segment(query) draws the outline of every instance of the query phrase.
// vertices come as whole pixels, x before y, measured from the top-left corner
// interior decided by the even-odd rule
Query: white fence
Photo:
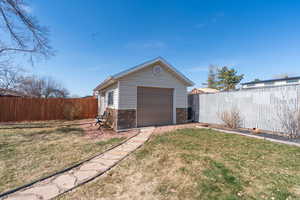
[[[229,111],[232,109],[237,109],[242,117],[242,127],[247,128],[257,128],[265,130],[284,132],[281,122],[282,112],[283,108],[288,108],[292,110],[299,110],[300,106],[300,85],[289,85],[291,86],[286,86],[266,88],[251,89],[228,92],[223,92],[212,94],[201,94],[189,96],[189,103],[192,108],[194,120],[199,122],[219,124],[223,123],[220,119],[219,114],[225,111]]]

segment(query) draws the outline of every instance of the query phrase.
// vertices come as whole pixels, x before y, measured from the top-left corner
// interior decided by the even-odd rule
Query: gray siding
[[[103,90],[101,90],[101,93],[104,93],[105,98],[104,99],[104,111],[107,107],[115,109],[118,109],[119,101],[119,92],[118,83],[116,83],[108,87]],[[115,92],[114,93],[113,98],[114,96],[113,100],[114,98],[113,102],[113,105],[110,105],[108,106],[108,93],[111,91]]]
[[[199,109],[196,113],[199,122],[222,124],[222,123],[217,114],[229,110],[233,108],[237,108],[241,114],[243,121],[243,127],[248,128],[252,128],[256,127],[261,129],[273,131],[283,131],[278,116],[283,106],[293,107],[295,104],[299,110],[300,94],[300,85],[296,85],[292,86],[287,86],[267,88],[252,89],[230,92],[224,92],[213,94],[199,94],[199,101],[195,101],[199,104]],[[193,106],[197,109],[197,104]]]
[[[137,86],[153,87],[170,88],[174,88],[174,103],[175,107],[180,108],[187,108],[187,87],[180,81],[176,78],[169,72],[168,72],[162,67],[163,71],[157,76],[153,75],[152,71],[152,67],[148,67],[144,69],[133,74],[127,76],[119,80],[119,109],[136,109],[137,103]]]

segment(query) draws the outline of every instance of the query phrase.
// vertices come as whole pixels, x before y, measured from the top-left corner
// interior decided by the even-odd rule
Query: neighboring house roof
[[[95,98],[95,96],[93,95],[86,95],[88,96],[80,97],[78,97],[82,99],[85,98]]]
[[[180,79],[187,85],[189,86],[193,86],[194,84],[193,82],[181,73],[170,64],[164,59],[162,57],[158,57],[156,58],[151,60],[143,63],[139,65],[133,67],[121,72],[109,77],[97,86],[94,90],[95,91],[100,90],[114,83],[119,79],[125,76],[140,70],[147,67],[152,64],[157,63],[155,62],[160,62],[166,67]]]
[[[219,92],[219,90],[211,88],[195,88],[189,93],[191,94],[195,94],[210,93],[215,93]]]
[[[0,97],[25,97],[26,95],[20,92],[8,89],[6,89],[0,88]]]
[[[270,79],[266,80],[254,81],[243,83],[241,85],[253,84],[260,83],[272,82],[279,81],[284,81],[289,80],[300,79],[300,76],[295,77],[282,78],[274,79]]]

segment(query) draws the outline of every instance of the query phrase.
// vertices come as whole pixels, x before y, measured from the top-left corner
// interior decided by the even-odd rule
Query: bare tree
[[[66,98],[69,94],[68,90],[65,88],[59,83],[50,77],[45,77],[41,79],[44,84],[43,97],[46,98],[56,97],[59,98]]]
[[[69,91],[60,83],[50,77],[39,77],[31,75],[32,76],[26,76],[23,69],[11,66],[9,62],[0,62],[0,92],[4,94],[7,90],[11,90],[22,93],[29,96],[43,98],[49,98],[54,97],[61,98],[65,98],[69,96]]]
[[[22,83],[19,89],[25,94],[29,96],[34,97],[42,98],[44,85],[44,82],[37,77],[35,76],[28,76],[24,78]]]
[[[9,90],[18,90],[23,81],[23,74],[24,70],[20,68],[14,67],[9,66],[9,63],[1,65],[1,62],[0,65],[0,88],[5,90],[2,91]]]
[[[29,76],[24,78],[20,88],[21,91],[29,96],[41,98],[64,98],[68,97],[69,93],[67,89],[65,88],[59,83],[50,77],[42,77],[42,78],[35,76]]]
[[[59,88],[58,90],[54,91],[53,97],[60,98],[65,98],[69,97],[70,93],[71,92],[67,91],[69,90],[63,87]]]
[[[0,43],[0,58],[8,54],[21,53],[31,56],[30,57],[31,62],[34,56],[39,56],[48,57],[54,54],[50,45],[49,46],[48,33],[49,33],[47,28],[40,25],[35,17],[31,16],[26,10],[27,5],[24,0],[0,0],[0,36],[1,34]]]

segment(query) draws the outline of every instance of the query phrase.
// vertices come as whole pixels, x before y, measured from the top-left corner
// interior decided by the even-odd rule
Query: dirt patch
[[[92,139],[98,140],[99,141],[103,141],[114,138],[126,138],[134,135],[138,133],[138,130],[135,129],[122,132],[117,132],[112,129],[108,128],[102,128],[102,130],[98,130],[98,125],[95,125],[95,124],[94,120],[89,119],[87,120],[81,120],[80,123],[79,127],[83,129],[85,134],[85,137]]]

